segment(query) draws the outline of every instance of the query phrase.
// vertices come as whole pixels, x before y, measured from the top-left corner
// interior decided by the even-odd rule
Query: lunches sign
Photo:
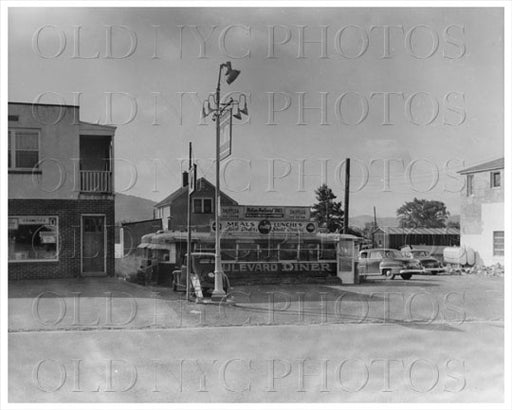
[[[226,221],[221,221],[220,226],[221,231],[236,233],[258,233],[262,234],[277,233],[297,232],[306,233],[314,233],[317,229],[316,223],[312,222],[293,221],[249,220],[224,220]],[[212,220],[211,226],[211,230],[215,232],[215,224]]]

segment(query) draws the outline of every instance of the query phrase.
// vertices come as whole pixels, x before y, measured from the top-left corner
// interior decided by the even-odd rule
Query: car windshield
[[[383,251],[383,257],[388,258],[397,258],[404,257],[398,251],[392,250],[387,250]]]
[[[394,250],[385,250],[379,249],[381,250],[374,250],[370,251],[369,256],[370,259],[395,258],[400,258],[404,256],[398,251]]]

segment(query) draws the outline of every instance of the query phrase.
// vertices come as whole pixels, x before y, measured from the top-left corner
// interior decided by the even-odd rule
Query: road
[[[162,289],[146,289],[108,281],[102,283],[117,297],[109,298],[93,290],[98,288],[96,282],[71,283],[59,282],[55,294],[37,298],[46,285],[35,283],[28,292],[21,283],[10,288],[9,379],[9,400],[15,402],[428,402],[500,402],[504,395],[503,376],[503,279],[495,278],[468,277],[424,277],[406,281],[381,281],[350,287],[303,286],[238,288],[233,303],[223,306],[189,304]]]

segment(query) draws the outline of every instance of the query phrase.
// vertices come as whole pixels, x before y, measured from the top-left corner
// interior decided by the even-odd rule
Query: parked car
[[[359,276],[364,277],[368,276],[381,275],[385,276],[390,279],[394,279],[396,275],[400,275],[405,280],[409,280],[413,274],[422,274],[424,271],[418,260],[404,257],[398,250],[385,248],[374,248],[360,251],[359,256]]]
[[[411,249],[403,252],[404,256],[418,260],[423,269],[425,273],[435,275],[445,271],[443,264],[437,259],[431,255],[428,251],[420,249]]]
[[[199,278],[201,289],[204,294],[211,294],[211,293],[215,287],[215,277],[214,273],[215,263],[215,254],[208,252],[191,252],[191,274],[195,274]],[[186,290],[186,281],[187,269],[185,264],[180,269],[173,271],[173,276],[172,285],[174,292],[179,290],[183,291]],[[226,274],[222,273],[223,290],[227,293],[229,290],[229,280]],[[191,285],[191,290],[194,291],[192,284]]]

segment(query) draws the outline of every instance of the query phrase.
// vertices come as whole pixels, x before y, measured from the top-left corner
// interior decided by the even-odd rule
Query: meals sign
[[[275,233],[289,233],[287,232],[313,233],[317,231],[317,226],[315,222],[291,221],[252,220],[224,220],[220,222],[220,228],[222,232],[241,233],[258,233],[262,234]],[[211,223],[211,230],[215,232],[215,224],[213,220]]]

